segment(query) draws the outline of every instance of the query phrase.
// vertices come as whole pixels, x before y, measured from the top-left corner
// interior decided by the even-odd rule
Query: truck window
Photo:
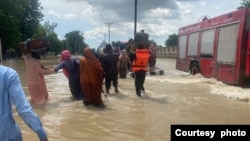
[[[215,28],[213,29],[211,29],[203,31],[201,37],[201,47],[200,52],[201,56],[211,56],[212,58],[213,54],[214,40],[215,32]]]
[[[198,56],[197,53],[198,55],[198,50],[197,52],[198,47],[198,43],[199,33],[197,32],[198,33],[193,33],[189,35],[188,50],[188,56]]]
[[[220,27],[219,30],[218,48],[217,55],[217,62],[229,64],[235,64],[236,54],[237,41],[238,29],[238,25],[240,24],[236,23],[238,24],[234,24]]]
[[[186,49],[186,43],[187,35],[182,35],[184,36],[180,36],[179,41],[178,56],[179,59],[185,59]]]

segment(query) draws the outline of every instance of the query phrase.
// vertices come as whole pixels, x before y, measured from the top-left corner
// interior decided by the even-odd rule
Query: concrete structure
[[[176,46],[170,46],[168,47],[157,47],[157,57],[160,58],[176,58],[177,51]]]

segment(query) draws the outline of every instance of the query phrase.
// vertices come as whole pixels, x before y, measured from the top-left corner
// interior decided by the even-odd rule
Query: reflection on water
[[[56,74],[45,76],[50,99],[45,105],[32,105],[34,109],[38,114],[42,121],[45,128],[48,133],[50,141],[80,141],[84,140],[107,141],[115,141],[119,140],[126,141],[143,141],[147,140],[158,141],[165,141],[170,140],[170,124],[246,124],[250,122],[250,106],[248,102],[250,98],[250,89],[233,86],[229,86],[214,79],[203,78],[201,75],[191,76],[184,72],[177,71],[175,68],[175,59],[157,59],[157,66],[164,69],[164,75],[147,75],[145,85],[146,93],[140,98],[136,97],[134,86],[134,80],[130,76],[126,79],[119,79],[119,94],[115,94],[113,87],[108,98],[103,96],[104,102],[108,105],[106,109],[102,110],[90,106],[86,108],[81,101],[72,101],[68,86],[68,82],[61,72]],[[18,71],[25,91],[29,96],[26,85],[24,62],[21,60],[12,60],[4,61],[3,64],[12,67]],[[30,141],[37,137],[20,119],[15,113],[15,117],[22,130],[24,141]],[[47,66],[52,68],[57,62],[58,58],[53,57],[40,60]]]

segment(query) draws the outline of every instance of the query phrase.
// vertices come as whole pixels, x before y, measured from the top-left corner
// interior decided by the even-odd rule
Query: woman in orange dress
[[[84,56],[80,59],[80,79],[81,87],[83,90],[84,96],[85,96],[84,100],[84,104],[87,105],[91,104],[94,106],[104,108],[105,106],[102,100],[102,86],[104,74],[102,66],[100,62],[94,55],[89,47],[86,47],[83,52]]]

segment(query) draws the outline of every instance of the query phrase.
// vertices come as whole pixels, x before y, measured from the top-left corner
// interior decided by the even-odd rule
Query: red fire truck
[[[201,21],[184,27],[179,28],[178,38],[177,53],[176,69],[181,71],[190,72],[191,75],[196,75],[194,74],[201,73],[205,77],[210,78],[214,78],[227,84],[236,85],[244,85],[249,83],[250,77],[250,13],[250,9],[244,8],[231,12],[212,18],[205,18]]]

